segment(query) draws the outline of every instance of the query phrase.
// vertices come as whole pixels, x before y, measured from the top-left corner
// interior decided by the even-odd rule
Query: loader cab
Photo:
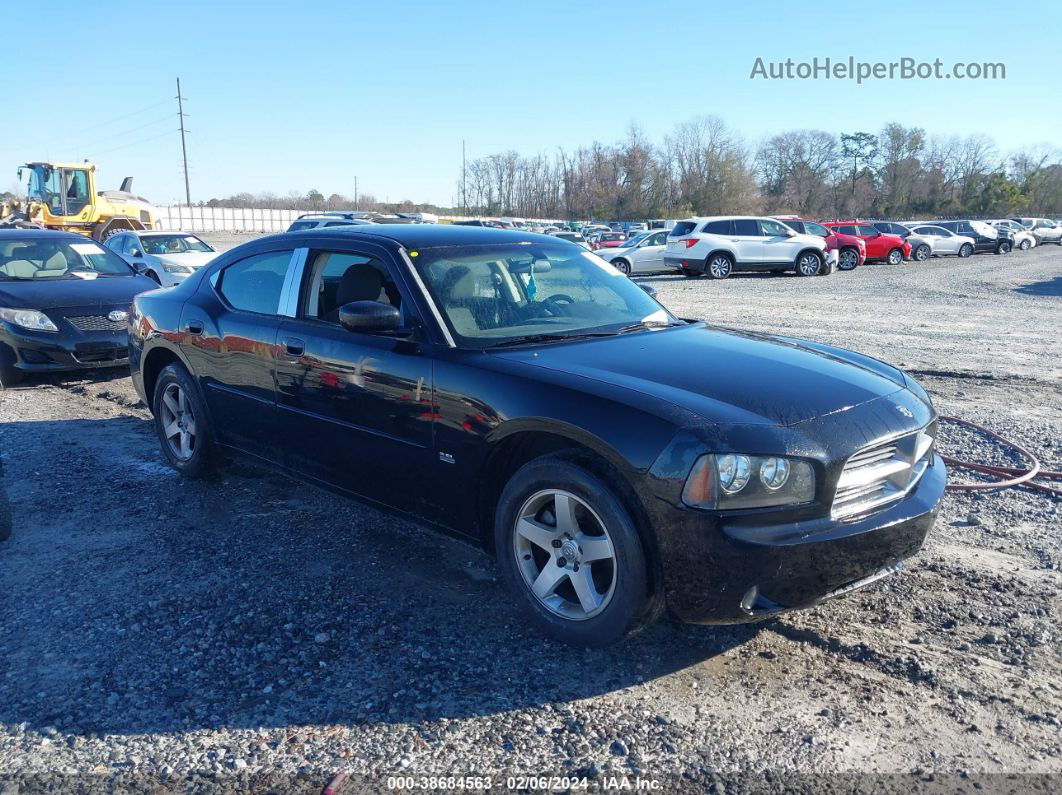
[[[93,191],[93,176],[91,167],[75,165],[61,165],[45,163],[30,163],[19,169],[19,179],[25,183],[27,196],[32,201],[38,201],[47,206],[50,215],[60,217],[77,216],[92,203]]]

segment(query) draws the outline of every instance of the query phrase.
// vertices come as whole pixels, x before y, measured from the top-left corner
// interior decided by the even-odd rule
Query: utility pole
[[[464,214],[468,216],[466,177],[466,150],[465,139],[462,139],[462,183],[461,187],[462,201],[462,206],[464,209]]]
[[[355,210],[360,210],[359,199],[358,182],[358,178],[356,175],[354,178],[354,196]]]
[[[185,138],[186,131],[184,125],[185,114],[183,112],[183,100],[179,76],[177,79],[177,97],[179,109],[180,131],[181,136],[182,154],[187,206],[191,207],[186,145]]]

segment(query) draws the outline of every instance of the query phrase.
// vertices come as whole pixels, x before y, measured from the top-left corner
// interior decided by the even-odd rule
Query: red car
[[[866,250],[866,244],[862,238],[841,233],[816,222],[792,216],[774,216],[798,233],[813,235],[825,238],[827,251],[838,250],[838,270],[851,270],[864,263],[867,257]]]
[[[627,239],[626,234],[615,232],[605,232],[592,237],[590,243],[592,251],[604,248],[618,248],[623,246]]]
[[[911,256],[911,246],[902,238],[896,235],[882,233],[869,223],[853,221],[836,221],[832,222],[824,222],[823,226],[832,229],[841,234],[849,235],[863,239],[866,246],[866,261],[883,261],[893,265],[898,265]]]

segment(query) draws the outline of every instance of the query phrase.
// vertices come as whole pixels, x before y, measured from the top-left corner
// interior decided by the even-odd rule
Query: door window
[[[238,310],[273,315],[278,314],[280,299],[286,274],[294,251],[289,249],[255,255],[232,264],[220,272],[216,288],[229,305]]]
[[[825,238],[830,236],[831,232],[826,228],[818,224],[811,222],[804,222],[804,231],[809,234]]]
[[[736,219],[733,221],[734,227],[734,234],[738,236],[762,236],[756,219]]]
[[[661,246],[666,244],[667,232],[660,232],[655,234],[654,234],[649,242],[649,245],[656,246]]]
[[[79,213],[88,205],[90,200],[88,186],[88,172],[84,169],[73,169],[66,172],[64,182],[67,206],[67,215],[75,215]]]
[[[302,316],[332,323],[339,324],[339,309],[345,304],[357,301],[374,301],[402,308],[400,293],[393,277],[385,263],[374,257],[351,252],[320,251],[313,253],[308,271],[309,277],[303,299]]]
[[[762,220],[759,222],[762,229],[762,233],[767,236],[776,237],[786,237],[790,230],[783,224],[775,221],[767,220]]]

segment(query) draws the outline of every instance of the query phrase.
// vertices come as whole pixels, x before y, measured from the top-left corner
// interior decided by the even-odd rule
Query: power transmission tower
[[[177,97],[179,109],[180,130],[181,138],[184,178],[186,193],[186,202],[187,206],[191,207],[190,191],[189,182],[187,156],[185,137],[186,131],[184,124],[184,120],[186,116],[183,111],[183,100],[179,76],[177,79]]]

